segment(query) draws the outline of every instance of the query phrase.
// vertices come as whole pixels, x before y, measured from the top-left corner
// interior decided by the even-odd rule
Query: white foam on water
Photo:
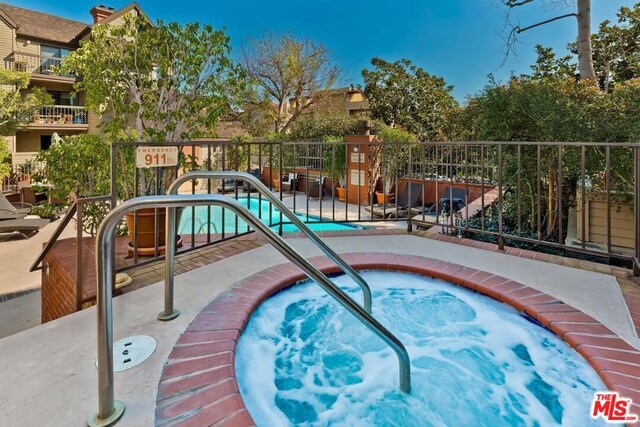
[[[364,272],[364,277],[373,290],[373,315],[405,344],[412,361],[412,392],[408,396],[398,391],[398,362],[394,352],[314,283],[301,284],[279,293],[264,302],[253,315],[240,339],[236,356],[236,368],[241,392],[248,409],[259,426],[313,425],[388,426],[501,426],[602,425],[589,418],[589,408],[594,391],[606,389],[599,377],[582,357],[549,331],[528,321],[512,308],[489,298],[439,280],[404,273]],[[342,276],[333,280],[360,302],[361,291],[349,278]]]

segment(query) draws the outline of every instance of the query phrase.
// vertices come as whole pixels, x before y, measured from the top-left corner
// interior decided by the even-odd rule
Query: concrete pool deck
[[[97,406],[97,372],[94,364],[96,351],[95,308],[91,308],[0,340],[0,398],[0,425],[82,425]],[[263,246],[180,275],[176,277],[176,306],[182,314],[171,322],[158,322],[155,317],[162,307],[162,283],[157,283],[114,299],[114,340],[137,334],[151,335],[159,341],[157,351],[145,362],[130,370],[116,373],[116,398],[125,402],[127,408],[121,425],[154,425],[156,396],[162,369],[178,338],[196,316],[221,292],[250,275],[287,261],[271,247]],[[377,252],[423,256],[460,264],[505,277],[546,293],[583,311],[599,321],[617,334],[633,348],[640,349],[640,342],[618,284],[613,276],[566,267],[408,235],[387,235],[326,239],[327,243],[339,253],[361,252],[365,249]],[[289,243],[307,258],[321,254],[305,239],[287,239]]]

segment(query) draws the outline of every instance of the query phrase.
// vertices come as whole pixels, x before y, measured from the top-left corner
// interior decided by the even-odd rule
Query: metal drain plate
[[[157,342],[153,337],[145,335],[137,335],[125,338],[118,341],[113,344],[113,368],[115,372],[127,370],[136,366],[143,362],[153,354],[157,346]],[[96,359],[96,367],[99,365]]]

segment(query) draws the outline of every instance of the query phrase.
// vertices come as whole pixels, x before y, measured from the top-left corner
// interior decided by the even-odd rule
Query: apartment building
[[[127,13],[144,14],[135,2],[119,10],[102,5],[93,7],[89,12],[93,19],[90,23],[74,21],[28,9],[0,3],[0,57],[4,68],[30,73],[30,87],[40,87],[47,91],[54,100],[53,105],[46,106],[33,116],[31,123],[18,129],[14,135],[5,136],[12,154],[13,165],[25,163],[40,150],[49,148],[54,132],[61,136],[95,132],[100,118],[85,108],[84,93],[74,94],[73,86],[79,76],[59,73],[58,68],[62,60],[71,52],[79,48],[82,41],[90,36],[92,26],[98,24],[119,25]]]
[[[320,113],[344,112],[351,116],[368,116],[370,112],[369,102],[364,95],[363,91],[357,88],[352,86],[326,90],[319,93],[312,106],[305,110],[305,114]],[[294,111],[296,104],[295,98],[290,98],[287,112]]]

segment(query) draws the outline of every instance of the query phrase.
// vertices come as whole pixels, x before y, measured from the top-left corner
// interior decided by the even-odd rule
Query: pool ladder
[[[111,210],[100,225],[96,238],[97,304],[98,405],[98,411],[89,418],[89,425],[104,426],[114,425],[122,416],[125,408],[124,402],[114,400],[112,292],[115,269],[115,229],[125,214],[143,208],[167,208],[167,240],[175,234],[175,210],[180,207],[195,206],[219,206],[229,209],[248,223],[282,254],[316,282],[362,323],[394,350],[399,360],[399,386],[401,391],[409,393],[411,388],[410,360],[404,345],[366,310],[344,292],[323,273],[311,264],[279,236],[236,199],[227,196],[207,194],[197,195],[169,195],[139,197],[128,200]],[[179,314],[173,307],[173,280],[165,280],[165,310],[158,316],[162,320],[170,320]],[[175,253],[175,236],[166,245],[166,258],[167,270],[173,272],[172,264]],[[249,174],[232,173],[224,176],[235,176],[251,182],[257,187],[267,188]],[[348,265],[323,242],[321,248],[342,264]],[[299,219],[306,231],[300,230],[306,234],[320,240]],[[283,214],[292,213],[282,203],[280,207]],[[195,172],[189,175],[191,179],[206,172]],[[357,275],[350,266],[346,270],[350,269]],[[367,288],[366,282],[360,278]]]

